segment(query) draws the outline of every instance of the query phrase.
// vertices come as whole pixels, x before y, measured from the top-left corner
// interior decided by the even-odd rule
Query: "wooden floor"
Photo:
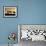
[[[42,41],[36,41],[32,42],[31,40],[25,41],[27,40],[22,40],[21,39],[20,44],[19,46],[46,46],[46,42]]]

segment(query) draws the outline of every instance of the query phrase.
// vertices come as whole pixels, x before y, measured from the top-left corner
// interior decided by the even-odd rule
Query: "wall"
[[[11,32],[16,32],[16,36],[18,33],[17,34],[18,30],[17,32],[17,27],[18,19],[16,18],[3,18],[3,6],[17,6],[17,0],[11,0],[13,1],[9,0],[1,0],[0,3],[0,44],[7,44],[9,42],[8,38],[8,34]],[[18,39],[17,41],[18,37],[15,42],[16,43],[18,43]]]
[[[22,23],[27,24],[46,24],[46,20],[45,22],[46,16],[46,0],[20,0],[18,4],[19,6],[19,19],[20,17],[19,21],[20,19],[19,23],[24,24]]]
[[[17,28],[17,24],[46,24],[46,0],[1,0],[0,3],[0,44],[7,44],[8,42],[7,35],[8,37],[9,32],[12,32],[10,31],[15,32],[17,33],[18,32]],[[11,5],[16,6],[17,4],[18,8],[18,17],[14,18],[3,18],[3,6],[13,6]],[[16,39],[16,44],[18,42]]]

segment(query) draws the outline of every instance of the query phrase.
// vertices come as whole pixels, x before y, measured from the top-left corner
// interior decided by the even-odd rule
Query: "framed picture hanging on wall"
[[[3,9],[3,13],[4,17],[17,17],[17,7],[15,6],[4,6]]]

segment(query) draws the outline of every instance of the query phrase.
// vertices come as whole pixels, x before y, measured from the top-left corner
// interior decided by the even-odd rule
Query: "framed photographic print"
[[[3,9],[4,10],[3,13],[4,17],[17,17],[17,7],[15,6],[4,6]]]

